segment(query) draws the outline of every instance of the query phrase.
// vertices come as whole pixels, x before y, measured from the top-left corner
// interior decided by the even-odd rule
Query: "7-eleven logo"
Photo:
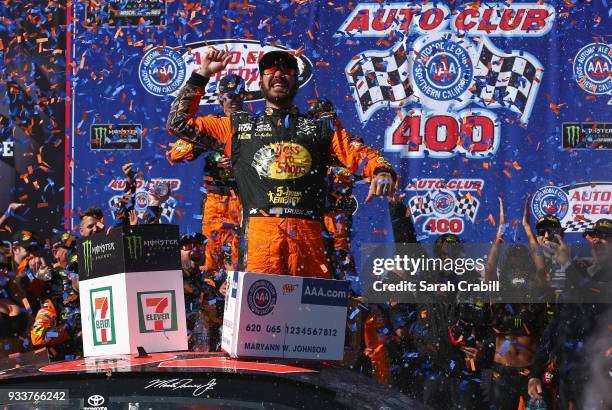
[[[176,331],[178,328],[175,292],[174,290],[164,290],[166,291],[142,292],[138,292],[137,295],[139,319],[139,327],[141,333]]]
[[[92,313],[93,342],[95,346],[116,344],[113,306],[112,289],[110,286],[101,288],[91,289],[90,294],[90,301]]]

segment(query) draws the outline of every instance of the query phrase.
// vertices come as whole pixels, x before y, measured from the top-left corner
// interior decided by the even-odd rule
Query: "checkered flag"
[[[454,213],[459,216],[467,216],[473,223],[479,206],[478,200],[470,194],[467,194],[460,197],[456,202],[454,208]]]
[[[411,96],[413,92],[409,80],[409,60],[404,41],[401,41],[390,50],[381,52],[377,51],[367,51],[353,58],[345,70],[348,82],[353,91],[359,116],[362,122],[367,121],[375,111],[384,106],[399,106],[401,101]]]
[[[488,40],[483,39],[477,61],[474,68],[474,77],[475,81],[472,91],[477,101],[486,107],[505,107],[520,114],[520,121],[524,123],[528,122],[542,77],[543,68],[535,58],[521,52],[513,52],[513,54],[507,54],[497,50]]]
[[[565,223],[564,231],[567,232],[583,232],[587,229],[592,227],[594,222],[588,219],[580,219],[582,220],[569,221]]]
[[[160,205],[161,209],[161,217],[162,217],[166,218],[168,222],[171,222],[172,218],[174,214],[177,203],[177,202],[173,197],[169,197],[167,201],[164,202]]]
[[[429,191],[424,195],[417,195],[409,200],[409,205],[411,214],[414,220],[423,215],[429,215],[435,212],[434,204]]]

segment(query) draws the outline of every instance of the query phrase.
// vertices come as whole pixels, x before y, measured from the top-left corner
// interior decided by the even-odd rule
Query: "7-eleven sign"
[[[174,331],[178,330],[175,290],[164,290],[166,291],[142,292],[138,292],[137,295],[140,333]]]
[[[90,290],[90,301],[92,314],[93,342],[95,346],[104,345],[116,344],[113,306],[112,287],[104,287]]]

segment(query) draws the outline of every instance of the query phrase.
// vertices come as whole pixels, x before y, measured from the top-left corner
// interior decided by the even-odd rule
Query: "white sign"
[[[226,297],[222,337],[222,349],[233,357],[293,358],[315,360],[343,360],[349,284],[347,281],[341,281],[246,272],[229,272],[228,277],[228,289]]]
[[[80,299],[84,355],[87,357],[114,354],[138,354],[137,347],[141,346],[148,352],[161,352],[183,350],[187,350],[187,336],[182,275],[181,271],[173,271],[139,272],[123,273],[86,280],[80,282]]]

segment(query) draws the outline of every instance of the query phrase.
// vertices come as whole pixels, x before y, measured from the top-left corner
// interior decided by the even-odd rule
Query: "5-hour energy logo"
[[[474,223],[480,204],[478,197],[485,183],[482,179],[452,179],[447,181],[443,179],[420,179],[410,183],[406,190],[417,193],[409,201],[410,212],[414,222],[422,222],[422,232],[427,235],[436,235],[448,233],[459,234],[463,233],[466,222]]]

